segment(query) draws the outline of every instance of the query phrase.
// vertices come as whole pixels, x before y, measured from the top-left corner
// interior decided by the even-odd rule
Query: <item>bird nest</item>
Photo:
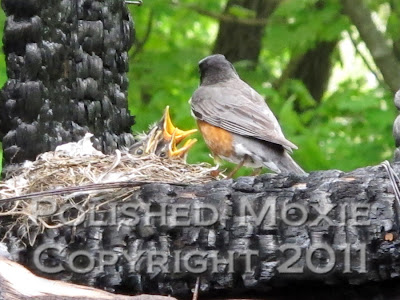
[[[66,225],[57,221],[56,216],[38,214],[38,199],[41,206],[52,205],[59,207],[67,203],[78,208],[75,216],[69,218],[68,223],[79,222],[90,209],[99,209],[107,203],[126,200],[133,194],[138,187],[144,184],[157,182],[181,185],[192,184],[203,184],[209,181],[224,177],[208,164],[188,164],[182,159],[161,158],[152,153],[141,156],[132,155],[127,151],[116,151],[116,155],[105,155],[92,147],[89,135],[79,142],[64,145],[53,152],[48,152],[41,155],[33,162],[28,162],[12,170],[8,170],[6,180],[0,183],[0,223],[3,230],[0,240],[7,237],[7,232],[15,232],[16,228],[21,239],[27,238],[31,245],[35,242],[36,236],[45,228],[52,228]],[[46,210],[46,207],[40,207],[40,211]]]

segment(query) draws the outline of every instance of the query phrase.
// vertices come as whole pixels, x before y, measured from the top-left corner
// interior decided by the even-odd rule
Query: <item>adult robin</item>
[[[184,158],[189,150],[197,140],[195,139],[188,139],[181,148],[177,148],[178,144],[187,137],[197,131],[197,129],[195,129],[184,131],[174,126],[169,113],[169,108],[168,105],[165,109],[163,116],[160,121],[150,128],[149,132],[139,136],[139,141],[129,148],[129,152],[139,156],[151,154],[152,153],[160,157],[177,158]]]
[[[289,173],[304,174],[304,170],[289,156],[293,149],[297,149],[296,145],[286,139],[276,118],[266,103],[262,96],[241,79],[232,64],[222,54],[217,54],[206,57],[199,62],[200,80],[200,86],[194,93],[190,101],[192,113],[197,120],[198,127],[214,157],[224,159],[238,165],[229,175],[231,178],[242,165],[258,169],[265,167],[277,173]]]

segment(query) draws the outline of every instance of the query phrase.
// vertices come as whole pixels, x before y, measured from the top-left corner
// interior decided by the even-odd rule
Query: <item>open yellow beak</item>
[[[177,130],[174,130],[172,134],[171,141],[169,145],[169,157],[172,158],[185,158],[189,150],[197,141],[197,139],[190,139],[186,141],[184,145],[180,148],[178,150],[177,145],[177,140],[176,136]]]
[[[169,112],[169,107],[168,105],[165,109],[163,119],[164,119],[163,126],[163,136],[166,141],[171,141],[173,135],[174,133],[174,141],[177,145],[184,139],[190,135],[198,131],[195,129],[185,131],[181,130],[173,125]],[[186,145],[187,141],[185,144]]]
[[[188,151],[197,140],[195,139],[188,139],[183,146],[178,149],[177,145],[182,142],[185,138],[197,131],[197,129],[187,130],[188,131],[181,130],[173,125],[169,112],[169,106],[166,106],[162,119],[157,124],[153,126],[142,141],[135,144],[131,149],[132,153],[138,155],[145,155],[153,153],[157,155],[166,154],[165,156],[172,158],[184,158]]]

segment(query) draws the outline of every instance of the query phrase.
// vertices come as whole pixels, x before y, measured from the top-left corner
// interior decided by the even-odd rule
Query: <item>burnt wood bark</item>
[[[200,294],[210,294],[223,291],[224,295],[257,292],[265,293],[275,288],[286,293],[287,287],[309,287],[308,292],[318,289],[332,290],[331,286],[339,286],[344,294],[355,296],[346,299],[374,299],[368,296],[398,291],[394,288],[386,292],[382,286],[388,283],[397,285],[400,272],[399,208],[394,195],[393,186],[383,165],[355,170],[347,173],[336,170],[313,172],[306,176],[263,175],[258,177],[242,177],[235,180],[215,181],[200,185],[145,184],[123,203],[111,203],[87,217],[83,223],[75,227],[67,226],[45,230],[31,247],[25,247],[26,233],[15,230],[8,232],[6,240],[12,257],[41,276],[94,286],[121,293],[153,293],[180,296],[190,296],[196,281],[200,276]],[[0,221],[2,236],[15,220],[3,217]],[[400,163],[393,166],[396,173],[400,174]],[[52,275],[44,266],[51,269],[61,267]],[[74,257],[78,251],[91,254]],[[107,199],[113,199],[111,191]],[[365,298],[360,296],[367,291]],[[188,256],[198,253],[194,258]],[[78,273],[86,268],[86,272]]]
[[[33,159],[42,152],[54,150],[57,145],[81,139],[88,130],[95,135],[94,142],[97,149],[109,153],[118,147],[130,145],[133,141],[130,129],[134,122],[127,109],[127,95],[128,81],[126,73],[128,68],[128,57],[127,52],[133,41],[134,32],[133,23],[123,0],[73,0],[69,1],[51,0],[40,1],[34,0],[3,0],[1,4],[7,15],[4,36],[4,49],[6,56],[8,79],[0,94],[0,131],[6,163],[15,163]]]

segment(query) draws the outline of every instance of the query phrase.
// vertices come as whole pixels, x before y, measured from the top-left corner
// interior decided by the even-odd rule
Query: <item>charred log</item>
[[[33,247],[25,247],[24,233],[14,229],[7,233],[7,241],[12,257],[41,276],[90,285],[121,293],[152,293],[181,296],[190,295],[198,276],[200,280],[200,294],[220,292],[231,293],[267,292],[272,289],[290,286],[308,286],[312,283],[320,288],[335,285],[354,291],[372,283],[392,281],[400,276],[399,208],[394,191],[398,183],[391,182],[384,165],[359,169],[348,173],[335,170],[314,172],[307,176],[264,175],[257,177],[243,177],[236,180],[213,181],[203,185],[145,184],[124,202],[115,203],[111,201],[91,213],[79,224],[47,229],[39,235]],[[3,234],[13,223],[12,219],[0,219]],[[400,165],[396,164],[393,169],[399,175]],[[107,199],[113,200],[111,191]]]
[[[6,163],[15,163],[35,159],[38,154],[55,149],[57,145],[81,139],[88,132],[94,133],[96,149],[108,153],[121,146],[129,146],[133,141],[133,137],[130,133],[130,128],[134,122],[127,109],[127,93],[128,81],[126,73],[128,68],[128,57],[127,52],[133,41],[134,30],[132,20],[122,0],[109,0],[103,1],[91,0],[83,1],[74,0],[70,1],[2,0],[2,6],[8,16],[4,33],[4,47],[7,63],[8,80],[0,93],[0,131]]]

